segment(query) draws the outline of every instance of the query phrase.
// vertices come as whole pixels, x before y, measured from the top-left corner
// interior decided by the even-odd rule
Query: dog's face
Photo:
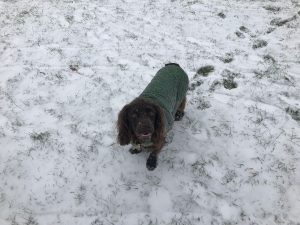
[[[137,99],[132,102],[124,107],[119,114],[118,121],[118,132],[119,130],[118,139],[120,144],[125,145],[130,143],[130,141],[142,143],[143,142],[150,141],[156,142],[162,136],[164,131],[163,116],[161,109],[157,106],[151,103],[141,99]]]
[[[152,105],[148,104],[141,103],[137,103],[128,109],[128,118],[130,126],[130,127],[135,135],[139,140],[144,141],[151,140],[151,138],[154,132],[155,128],[155,122],[157,115],[157,113],[155,109]]]

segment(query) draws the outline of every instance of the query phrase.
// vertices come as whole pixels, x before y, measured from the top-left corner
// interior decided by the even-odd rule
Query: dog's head
[[[159,106],[146,100],[141,98],[137,98],[132,102],[127,105],[125,105],[119,114],[117,123],[118,129],[118,140],[121,145],[128,145],[131,141],[135,143],[142,143],[150,140],[155,144],[163,140],[164,132],[164,126],[163,113]]]

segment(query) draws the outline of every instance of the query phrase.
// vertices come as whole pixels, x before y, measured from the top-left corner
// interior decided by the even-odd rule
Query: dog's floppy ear
[[[131,136],[131,132],[128,117],[128,109],[130,105],[125,105],[121,111],[119,112],[117,124],[118,132],[118,141],[120,144],[121,145],[126,145],[130,143],[132,135]]]
[[[165,129],[164,119],[164,115],[161,108],[159,106],[155,105],[154,106],[156,112],[155,127],[155,131],[153,135],[153,140],[154,144],[162,144],[159,142],[163,142],[165,137],[165,132],[164,127]]]

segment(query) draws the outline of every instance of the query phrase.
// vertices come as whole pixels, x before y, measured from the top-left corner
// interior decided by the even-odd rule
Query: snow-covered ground
[[[300,225],[300,4],[299,0],[114,0],[0,0],[0,225],[7,225],[113,225],[146,225],[235,224],[268,225],[277,224]],[[121,108],[139,94],[157,71],[167,62],[178,62],[188,73],[190,80],[186,115],[182,121],[177,122],[168,136],[168,143],[160,154],[158,167],[151,173],[145,166],[148,152],[133,156],[128,152],[129,146],[121,147],[116,142],[116,118]]]

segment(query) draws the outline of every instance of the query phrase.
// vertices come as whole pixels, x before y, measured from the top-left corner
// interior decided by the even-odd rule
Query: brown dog
[[[151,149],[146,165],[149,170],[154,170],[157,165],[157,155],[161,150],[165,141],[166,134],[172,127],[174,121],[181,120],[184,115],[184,111],[186,103],[186,95],[188,87],[188,77],[178,64],[170,63],[157,72],[157,73],[141,95],[128,104],[123,107],[119,114],[117,123],[118,129],[118,142],[122,145],[132,144],[130,151],[132,154],[136,154],[140,152],[144,149]]]

